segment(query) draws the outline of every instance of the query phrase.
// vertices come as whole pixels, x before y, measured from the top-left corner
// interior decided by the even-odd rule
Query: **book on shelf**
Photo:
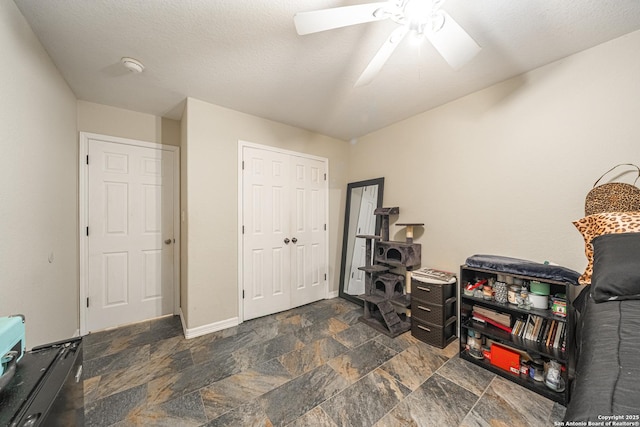
[[[549,337],[549,333],[553,325],[554,320],[552,319],[545,319],[545,324],[546,322],[545,328],[539,339],[540,343],[546,346],[546,341],[547,341]]]
[[[542,318],[538,318],[537,321],[539,326],[534,336],[532,337],[532,341],[539,342],[539,340],[542,328],[543,328],[544,319]]]
[[[489,324],[498,328],[502,330],[511,333],[513,329],[500,323],[494,320],[479,313],[474,310],[472,313],[472,317],[474,320]]]
[[[530,341],[534,335],[534,332],[536,328],[537,323],[536,316],[530,316],[531,318],[531,327],[527,336],[526,339]]]
[[[564,323],[562,323],[558,322],[557,326],[554,332],[554,334],[552,338],[552,342],[551,347],[553,348],[557,348],[562,331],[564,328]]]
[[[535,321],[534,316],[530,315],[528,315],[526,323],[526,327],[523,338],[527,340],[530,340],[533,332]]]
[[[552,323],[547,339],[546,344],[547,348],[552,346],[556,331],[557,331],[559,323],[557,320],[553,320]]]
[[[545,346],[548,348],[553,341],[554,334],[557,327],[557,321],[553,320],[550,322],[550,326],[548,331],[546,335]]]
[[[543,337],[544,331],[545,328],[547,323],[547,319],[545,318],[540,318],[539,322],[540,326],[538,330],[538,332],[535,337],[535,342],[540,343]]]
[[[511,334],[518,337],[521,330],[523,322],[522,319],[518,318],[514,323]]]
[[[537,341],[539,343],[545,343],[548,335],[548,331],[551,323],[551,319],[544,318],[540,333],[538,336]]]
[[[538,331],[540,322],[541,318],[540,320],[537,316],[532,316],[533,322],[533,326],[529,339],[531,341],[535,341]]]
[[[506,327],[511,328],[511,315],[503,313],[500,313],[494,310],[476,305],[473,307],[473,311],[493,320],[494,321]]]
[[[523,338],[526,331],[527,325],[527,319],[526,317],[524,318],[520,318],[520,326],[518,332],[518,336],[519,338]]]
[[[566,326],[565,323],[562,323],[556,335],[554,342],[553,348],[560,348],[562,345],[564,339],[565,331]]]

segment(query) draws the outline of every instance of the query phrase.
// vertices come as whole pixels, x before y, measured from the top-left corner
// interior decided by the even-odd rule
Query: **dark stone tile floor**
[[[273,315],[248,321],[236,327],[188,340],[184,339],[179,318],[172,316],[92,334],[85,337],[85,414],[87,426],[328,426],[388,427],[411,426],[552,426],[564,416],[564,407],[475,366],[457,357],[457,340],[445,349],[437,349],[414,339],[408,332],[392,340],[356,320],[363,309],[345,300],[337,298],[318,302]]]

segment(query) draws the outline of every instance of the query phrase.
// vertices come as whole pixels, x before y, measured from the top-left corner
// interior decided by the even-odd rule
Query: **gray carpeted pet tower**
[[[364,315],[358,320],[391,337],[395,337],[411,329],[410,312],[410,271],[421,264],[421,245],[413,242],[413,226],[423,226],[423,223],[399,223],[395,225],[406,227],[406,242],[389,241],[389,216],[399,214],[399,207],[383,208],[375,209],[374,214],[381,216],[382,222],[380,236],[372,235],[358,235],[357,237],[366,239],[366,265],[358,268],[365,272],[365,294],[357,296],[364,301]],[[397,270],[404,270],[402,274]]]

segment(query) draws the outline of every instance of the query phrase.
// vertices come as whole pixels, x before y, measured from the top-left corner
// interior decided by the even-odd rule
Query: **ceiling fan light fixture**
[[[434,8],[431,2],[422,0],[415,0],[413,1],[408,1],[404,8],[404,14],[406,18],[409,22],[424,22],[427,18]]]
[[[420,32],[416,31],[412,31],[409,40],[412,46],[418,46],[422,44],[426,38],[424,31],[420,31]]]
[[[446,11],[439,9],[445,0],[388,0],[383,2],[368,3],[299,13],[294,14],[294,22],[298,34],[302,35],[386,19],[394,22],[399,25],[388,37],[371,60],[355,83],[356,87],[368,85],[378,73],[397,47],[410,32],[415,44],[426,37],[436,50],[452,68],[458,69],[476,55],[481,48],[471,37]]]
[[[440,30],[444,25],[445,18],[442,12],[438,10],[445,0],[406,0],[403,4],[401,12],[402,16],[401,20],[396,22],[402,25],[407,25],[411,31],[421,36],[427,31],[435,32]]]

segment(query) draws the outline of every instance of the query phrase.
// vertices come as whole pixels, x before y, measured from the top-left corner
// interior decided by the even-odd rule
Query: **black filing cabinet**
[[[411,331],[413,336],[426,343],[436,347],[443,348],[456,339],[457,323],[457,313],[456,282],[446,284],[430,283],[412,278],[411,289]]]

